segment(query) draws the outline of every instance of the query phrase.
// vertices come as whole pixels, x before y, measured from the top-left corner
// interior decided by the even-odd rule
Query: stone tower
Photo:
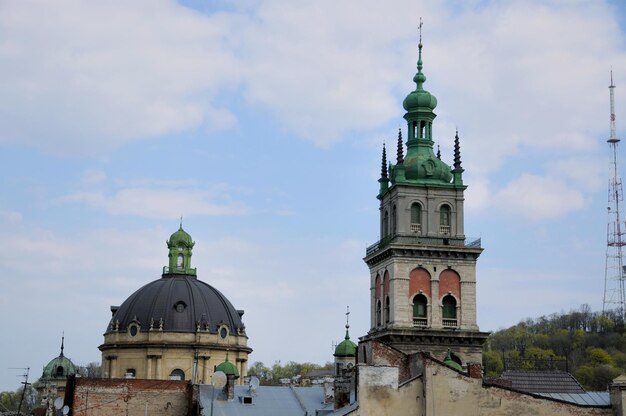
[[[408,94],[403,103],[408,129],[405,155],[401,129],[398,135],[397,159],[395,164],[387,163],[386,150],[383,146],[382,165],[378,198],[380,202],[380,241],[367,248],[364,260],[369,267],[371,278],[371,329],[361,341],[376,340],[409,354],[421,351],[429,352],[436,358],[443,360],[450,349],[452,358],[462,365],[482,362],[482,346],[488,334],[479,331],[476,320],[476,261],[482,251],[480,240],[468,241],[464,233],[464,192],[458,131],[455,137],[453,168],[442,161],[440,153],[433,150],[433,124],[437,99],[423,88],[426,78],[422,70],[422,45],[420,41],[416,75],[413,79],[417,88]]]

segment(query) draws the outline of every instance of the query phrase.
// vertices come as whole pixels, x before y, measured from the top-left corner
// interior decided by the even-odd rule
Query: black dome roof
[[[203,331],[217,332],[220,325],[227,325],[230,332],[236,335],[244,334],[244,327],[239,313],[225,296],[215,288],[199,280],[195,276],[185,275],[164,274],[162,278],[149,283],[138,290],[125,300],[119,308],[112,307],[113,317],[105,333],[114,332],[117,327],[121,331],[126,331],[128,325],[135,321],[140,325],[142,331],[150,330],[151,324],[155,330],[160,328],[162,318],[163,331],[178,332],[196,332],[198,324]]]

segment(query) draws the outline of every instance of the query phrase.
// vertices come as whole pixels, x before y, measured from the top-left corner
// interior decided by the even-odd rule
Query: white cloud
[[[247,213],[247,208],[240,202],[224,203],[214,203],[215,195],[208,191],[200,189],[163,189],[141,188],[123,188],[112,195],[108,195],[103,192],[79,192],[60,198],[64,202],[83,202],[114,215],[127,214],[157,219],[170,219],[182,216],[186,217],[200,215],[243,215]]]
[[[239,69],[229,44],[229,33],[236,31],[236,16],[200,15],[171,1],[157,0],[130,2],[121,1],[101,2],[46,1],[36,3],[22,2],[2,3],[0,14],[0,25],[3,29],[3,39],[0,45],[0,62],[3,68],[3,81],[0,85],[0,123],[3,127],[0,143],[15,143],[28,144],[62,154],[87,153],[93,154],[112,149],[131,141],[177,132],[203,124],[210,128],[220,128],[232,124],[233,116],[226,109],[215,106],[212,99],[221,88],[237,82]]]
[[[495,194],[493,198],[495,206],[508,215],[534,220],[540,220],[558,218],[584,207],[585,201],[583,194],[576,188],[570,186],[561,180],[554,178],[525,174],[510,182],[502,189]]]

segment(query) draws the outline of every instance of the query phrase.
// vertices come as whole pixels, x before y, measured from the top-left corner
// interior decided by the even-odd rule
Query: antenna
[[[610,97],[610,136],[607,141],[611,151],[611,155],[609,167],[610,174],[609,178],[608,197],[607,243],[605,265],[605,276],[603,302],[603,315],[610,310],[617,310],[621,317],[624,317],[626,299],[624,285],[625,274],[622,248],[625,244],[624,231],[622,230],[620,204],[623,200],[622,185],[618,167],[617,148],[620,141],[616,135],[614,92],[615,86],[613,80],[613,73],[611,68],[611,83],[609,87]]]
[[[21,376],[24,377],[24,381],[20,383],[24,385],[24,386],[20,400],[17,414],[20,415],[21,409],[22,404],[24,399],[27,388],[31,383],[28,383],[29,369],[29,367],[25,367],[27,368],[20,368],[26,372]]]

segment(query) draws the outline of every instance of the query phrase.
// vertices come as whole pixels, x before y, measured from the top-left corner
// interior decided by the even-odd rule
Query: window
[[[440,233],[443,234],[450,234],[450,222],[451,224],[450,217],[450,213],[451,211],[450,206],[444,204],[440,208]]]
[[[137,335],[139,331],[139,328],[137,324],[132,324],[128,327],[129,334],[133,337]]]
[[[136,370],[133,368],[129,368],[126,370],[125,377],[125,378],[129,379],[130,378],[135,378],[136,376]]]
[[[222,338],[226,338],[228,334],[228,329],[224,326],[222,326],[219,331],[220,337]]]
[[[59,366],[56,368],[55,377],[60,378],[58,377],[63,377],[64,373],[64,369],[63,366]]]
[[[423,294],[419,294],[414,297],[413,302],[413,322],[414,326],[427,326],[428,323],[427,318],[427,298]]]
[[[178,301],[174,306],[174,310],[175,308],[176,312],[182,313],[185,309],[186,308],[186,304],[182,301]]]
[[[384,310],[385,316],[385,322],[388,323],[390,322],[390,300],[388,295],[385,300],[385,312]]]
[[[378,300],[376,306],[376,325],[379,326],[381,325],[381,302],[382,301]]]
[[[183,266],[184,258],[182,253],[179,253],[177,257],[177,269],[183,269]]]
[[[170,380],[185,380],[185,373],[180,369],[176,369],[172,371],[170,375]]]
[[[451,295],[446,295],[442,300],[442,309],[443,327],[457,327],[457,313],[456,309],[457,303],[455,298]]]
[[[413,203],[411,206],[411,231],[414,232],[421,232],[421,226],[422,208],[420,204],[418,203]]]
[[[396,207],[394,204],[392,208],[391,223],[391,234],[395,234],[396,230]]]

